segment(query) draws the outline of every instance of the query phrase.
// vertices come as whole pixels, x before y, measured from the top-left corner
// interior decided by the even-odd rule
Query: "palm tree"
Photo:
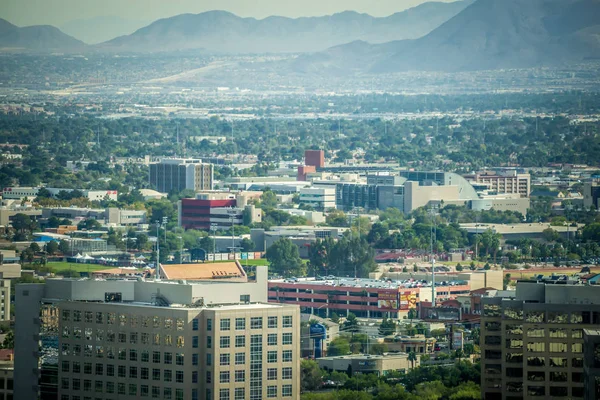
[[[411,363],[411,369],[414,369],[414,363],[417,359],[416,353],[414,351],[410,351],[408,354],[408,361],[412,362]]]

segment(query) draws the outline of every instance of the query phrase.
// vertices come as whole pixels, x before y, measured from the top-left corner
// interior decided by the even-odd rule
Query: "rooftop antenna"
[[[179,122],[176,122],[176,135],[177,147],[177,151],[179,151]]]
[[[434,235],[435,214],[433,204],[430,210],[432,220],[430,240],[431,256],[432,281],[432,308],[435,308],[435,301],[436,303],[435,294],[435,259],[433,249]],[[435,235],[437,232],[437,228],[436,226]]]

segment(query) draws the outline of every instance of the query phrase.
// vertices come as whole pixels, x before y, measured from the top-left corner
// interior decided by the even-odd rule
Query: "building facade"
[[[482,298],[481,334],[482,398],[510,400],[562,397],[572,399],[584,399],[584,345],[583,330],[600,327],[600,287],[586,286],[576,283],[544,281],[519,281],[515,291],[498,291],[495,296]]]
[[[238,202],[234,197],[233,199],[217,200],[193,199],[182,199],[178,204],[178,219],[179,225],[185,229],[190,229],[209,230],[213,227],[217,229],[227,229],[234,225],[240,225],[244,224],[244,217],[246,214],[249,222],[258,222],[262,221],[262,210],[252,205],[247,205],[243,207],[238,207]]]
[[[341,316],[347,316],[350,312],[361,318],[401,318],[406,315],[410,309],[416,309],[420,301],[431,301],[431,287],[415,287],[411,288],[398,285],[392,286],[383,281],[379,287],[374,280],[357,280],[349,278],[337,278],[319,281],[303,281],[297,282],[269,281],[269,301],[276,303],[294,304],[300,306],[301,312],[327,317],[333,312]],[[448,286],[436,286],[436,302],[454,298],[471,292],[468,282],[460,285]]]
[[[325,167],[325,159],[323,150],[305,150],[305,166],[312,166],[318,169]]]
[[[212,190],[214,183],[214,166],[211,164],[203,164],[201,160],[197,159],[163,159],[157,163],[150,164],[149,183],[154,186],[157,191],[163,193],[180,192],[186,189],[195,191],[208,190]]]
[[[600,195],[600,180],[595,180],[584,183],[583,194],[584,198],[583,202],[585,208],[589,209],[591,207],[598,209],[600,209],[600,201],[599,203]]]
[[[136,281],[49,280],[45,285],[20,285],[17,289],[17,313],[16,328],[20,333],[16,339],[15,374],[15,399],[36,400],[41,391],[50,394],[52,388],[39,380],[40,370],[49,370],[53,365],[57,373],[55,392],[59,400],[81,400],[86,398],[119,399],[157,398],[178,400],[275,399],[299,399],[300,323],[298,307],[266,304],[266,268],[258,268],[255,282],[242,283],[218,281],[214,282]]]
[[[300,204],[312,206],[315,209],[319,211],[325,211],[336,207],[336,189],[327,187],[311,187],[300,189],[299,198]]]
[[[0,279],[0,321],[10,321],[11,315],[10,311],[11,303],[11,283],[9,279]]]
[[[32,200],[37,197],[41,187],[10,187],[2,189],[2,199],[7,199],[20,200],[25,198]],[[96,191],[90,190],[80,190],[84,197],[92,201],[102,201],[107,199],[116,201],[118,198],[118,191],[110,190],[100,190]],[[61,192],[71,193],[77,189],[51,188],[45,188],[52,196],[56,197]]]
[[[498,174],[477,174],[464,176],[464,177],[481,185],[485,185],[490,193],[501,194],[517,194],[523,197],[529,197],[531,190],[531,179],[530,174],[520,174],[515,171],[509,171]]]

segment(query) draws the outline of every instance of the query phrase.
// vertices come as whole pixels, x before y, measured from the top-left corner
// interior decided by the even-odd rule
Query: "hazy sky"
[[[39,24],[49,24],[58,26],[75,19],[87,19],[99,16],[116,15],[124,18],[138,20],[152,20],[184,13],[197,13],[217,9],[230,11],[239,15],[260,18],[272,15],[281,15],[291,17],[325,15],[346,10],[353,10],[377,16],[386,16],[424,2],[426,0],[0,0],[0,17],[20,26]],[[436,0],[448,2],[453,0]]]

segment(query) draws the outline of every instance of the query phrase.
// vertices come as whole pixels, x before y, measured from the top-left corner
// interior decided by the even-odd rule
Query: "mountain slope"
[[[351,45],[329,50],[317,56],[308,56],[293,65],[298,70],[319,69],[319,65],[363,65],[362,71],[379,72],[391,72],[412,70],[447,71],[516,68],[573,63],[600,56],[600,41],[598,33],[600,26],[600,0],[479,0],[474,3],[430,33],[421,38],[373,46],[365,51],[369,56],[359,61]]]
[[[426,3],[417,7],[383,18],[376,18],[368,15],[349,11],[328,16],[304,18],[269,17],[261,20],[239,17],[225,11],[213,11],[200,14],[185,14],[159,20],[129,35],[116,38],[97,47],[107,50],[148,52],[196,49],[205,49],[211,51],[235,53],[292,52],[308,52],[321,51],[330,47],[357,40],[379,43],[395,40],[417,38],[426,34],[464,9],[473,0],[465,0],[452,3]]]
[[[66,51],[82,49],[84,47],[84,43],[62,32],[58,29],[54,27],[46,25],[40,25],[25,27],[18,27],[0,18],[0,49],[7,50],[49,51]]]
[[[130,34],[147,25],[150,21],[132,20],[114,16],[101,16],[93,18],[73,20],[66,23],[59,27],[62,31],[88,44],[95,44],[104,42],[120,36]]]

